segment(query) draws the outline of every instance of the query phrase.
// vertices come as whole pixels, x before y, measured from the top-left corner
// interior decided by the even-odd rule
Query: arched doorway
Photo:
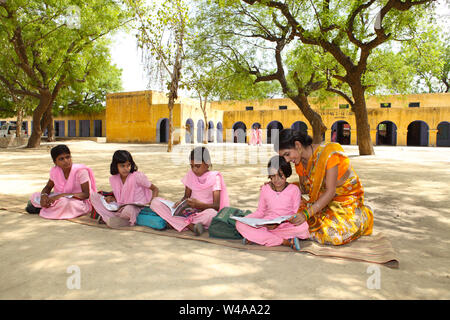
[[[331,141],[340,143],[342,145],[350,145],[351,139],[351,128],[349,124],[345,121],[341,120],[334,123],[331,128]]]
[[[450,147],[450,126],[449,122],[445,121],[444,121],[440,123],[437,127],[436,146],[445,147]]]
[[[396,146],[397,142],[397,127],[394,122],[388,121],[384,121],[380,123],[379,123],[377,127],[376,141],[376,145],[385,145]]]
[[[307,124],[302,121],[297,121],[292,124],[291,129],[302,132],[305,135],[307,135],[307,128],[308,130]]]
[[[260,123],[256,122],[252,124],[252,129],[261,129],[261,127],[262,127]]]
[[[185,125],[186,127],[185,138],[185,142],[188,143],[194,143],[194,124],[193,120],[189,118],[189,120],[188,118]]]
[[[162,118],[157,121],[156,135],[156,142],[161,143],[166,143],[168,142],[169,130],[169,123],[167,118]]]
[[[428,146],[429,136],[429,127],[424,121],[418,120],[419,121],[414,121],[409,124],[407,130],[407,146]]]
[[[216,128],[217,143],[222,143],[223,141],[223,127],[221,123],[222,122],[218,122]]]
[[[204,130],[205,126],[203,120],[198,120],[197,125],[197,142],[202,144],[204,135]]]
[[[246,143],[246,125],[242,122],[239,121],[234,124],[232,128],[233,130],[233,142],[236,143]]]
[[[267,127],[267,143],[270,144],[274,143],[277,139],[278,141],[279,132],[283,129],[283,125],[279,121],[275,120],[271,122],[270,122]]]
[[[214,125],[213,121],[209,121],[208,124],[208,142],[214,142]]]

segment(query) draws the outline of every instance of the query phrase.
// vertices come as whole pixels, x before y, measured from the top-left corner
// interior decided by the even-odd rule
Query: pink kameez
[[[287,216],[296,214],[300,205],[301,197],[301,193],[298,187],[294,184],[290,184],[281,192],[277,192],[272,189],[269,184],[265,184],[261,189],[258,207],[256,211],[246,216],[250,218],[271,219],[281,216]],[[265,227],[256,228],[237,221],[236,228],[243,237],[250,241],[261,245],[270,246],[276,246],[281,245],[284,239],[290,239],[296,237],[301,239],[305,239],[309,238],[308,224],[305,222],[298,226],[294,225],[289,222],[282,222],[277,228],[270,230]]]
[[[181,180],[185,186],[192,190],[191,198],[196,199],[204,203],[211,204],[213,203],[213,192],[220,190],[220,203],[219,210],[229,205],[229,200],[224,180],[222,174],[217,171],[208,171],[200,177],[196,176],[190,169],[185,177]],[[162,198],[155,198],[152,202],[150,207],[154,211],[175,229],[179,232],[187,230],[187,225],[201,223],[207,230],[212,220],[217,214],[217,211],[211,208],[193,214],[188,217],[172,216],[170,209],[159,200]]]
[[[128,203],[133,203],[148,204],[152,197],[152,191],[149,189],[152,184],[144,173],[136,171],[127,176],[125,183],[122,182],[120,174],[112,175],[109,180],[115,197],[118,204],[121,205]],[[107,224],[111,217],[119,217],[123,219],[129,220],[131,226],[135,225],[138,214],[142,208],[134,205],[127,205],[121,208],[117,211],[110,211],[104,206],[101,200],[101,195],[97,193],[91,193],[91,202],[95,209]]]
[[[50,171],[50,179],[54,184],[54,194],[69,193],[82,193],[81,184],[89,181],[89,188],[91,193],[96,191],[95,178],[92,170],[83,164],[73,164],[68,179],[65,178],[63,170],[57,166],[52,167]],[[49,219],[69,219],[81,216],[90,213],[93,208],[89,199],[82,200],[71,198],[62,197],[54,202],[50,207],[41,209],[39,215],[44,218]],[[36,200],[41,198],[40,191],[32,194],[31,199],[30,199],[34,207],[41,208],[41,204]]]

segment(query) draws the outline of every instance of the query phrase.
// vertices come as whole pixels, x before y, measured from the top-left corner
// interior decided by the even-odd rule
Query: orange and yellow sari
[[[338,164],[338,180],[342,177],[349,167],[351,168],[351,173],[344,183],[336,188],[336,192],[334,197],[327,206],[320,211],[314,214],[308,221],[310,234],[310,238],[322,244],[340,245],[348,243],[358,238],[362,235],[371,235],[373,226],[373,213],[370,208],[364,205],[364,191],[359,179],[354,170],[350,167],[349,159],[344,153],[342,146],[337,143],[329,143],[324,146],[319,146],[312,155],[305,170],[301,163],[295,167],[299,176],[304,176],[303,183],[303,189],[309,194],[309,200],[303,201],[299,211],[314,203],[324,191],[324,186],[326,170]]]

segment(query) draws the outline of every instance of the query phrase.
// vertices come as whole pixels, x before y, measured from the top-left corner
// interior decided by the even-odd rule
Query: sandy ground
[[[39,149],[0,149],[0,208],[10,208],[9,212],[0,209],[0,299],[450,299],[450,196],[450,148],[375,147],[376,156],[360,157],[356,146],[347,146],[345,149],[362,181],[366,192],[366,203],[373,208],[375,215],[374,231],[387,234],[399,256],[400,266],[398,270],[362,262],[318,257],[307,254],[242,250],[205,243],[136,232],[96,228],[65,221],[53,221],[14,212],[14,208],[23,209],[30,193],[41,190],[48,178],[48,171],[52,163],[49,151],[52,144],[43,143]],[[126,149],[130,151],[139,167],[161,190],[161,196],[175,201],[183,195],[183,188],[180,179],[188,169],[187,155],[191,147],[177,146],[172,154],[167,153],[164,145],[95,143],[91,141],[65,142],[71,147],[74,163],[85,163],[95,171],[98,189],[108,190],[109,166],[113,152],[118,149]],[[227,184],[232,206],[254,210],[257,206],[259,186],[267,179],[265,168],[268,159],[274,154],[270,146],[257,147],[211,144],[209,148],[214,162],[213,169],[223,172]],[[380,276],[379,289],[369,285],[376,274]],[[80,281],[80,289],[68,286],[78,274]]]

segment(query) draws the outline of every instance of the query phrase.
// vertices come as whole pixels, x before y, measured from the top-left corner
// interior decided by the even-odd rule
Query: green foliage
[[[59,113],[66,114],[84,114],[97,113],[106,109],[106,94],[112,92],[122,91],[121,78],[122,71],[112,64],[106,41],[99,41],[95,47],[85,53],[84,59],[88,62],[85,70],[77,70],[79,73],[76,81],[74,81],[66,88],[62,90],[54,104],[53,111],[55,115]]]
[[[111,69],[108,52],[106,36],[124,25],[130,16],[121,3],[113,0],[27,0],[8,1],[0,7],[0,14],[2,21],[0,28],[0,47],[2,51],[0,58],[0,85],[11,89],[16,95],[33,97],[36,106],[43,90],[47,90],[53,94],[55,99],[61,91],[65,100],[75,99],[86,90],[104,90],[110,88],[117,88],[118,77],[120,74],[116,71],[108,74],[112,77],[107,81],[105,69]]]
[[[446,38],[444,33],[440,27],[436,25],[426,25],[419,31],[412,40],[404,43],[403,44],[399,53],[403,63],[410,67],[412,91],[413,93],[427,92],[431,93],[436,92],[443,92],[448,91],[450,56],[450,47],[449,42],[450,38],[447,34]]]
[[[184,39],[188,31],[187,26],[189,23],[189,15],[188,6],[184,0],[170,0],[154,1],[150,2],[142,0],[126,0],[127,4],[132,11],[136,18],[135,27],[138,31],[137,36],[138,47],[142,50],[145,68],[150,76],[150,81],[149,86],[161,90],[168,86],[173,76],[173,68],[177,64],[178,48],[183,45]]]

